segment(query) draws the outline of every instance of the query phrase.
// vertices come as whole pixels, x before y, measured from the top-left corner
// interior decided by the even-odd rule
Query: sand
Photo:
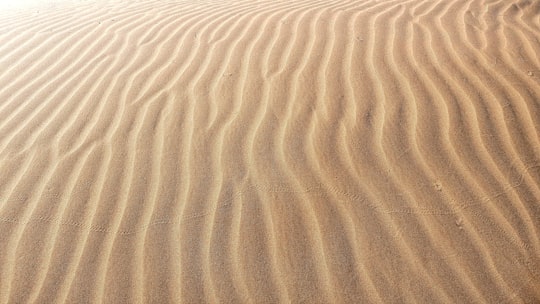
[[[114,1],[96,0],[36,4],[0,11],[0,303],[540,303],[540,2],[532,0],[490,0],[224,1]]]

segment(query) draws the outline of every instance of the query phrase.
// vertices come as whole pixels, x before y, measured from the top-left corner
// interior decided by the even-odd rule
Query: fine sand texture
[[[298,0],[92,1],[59,1],[0,11],[0,303],[540,303],[540,0]]]

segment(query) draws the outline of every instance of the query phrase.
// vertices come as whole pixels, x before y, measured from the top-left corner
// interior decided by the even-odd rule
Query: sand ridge
[[[415,303],[534,303],[540,301],[540,2],[524,0],[451,0],[261,1],[227,0],[193,1],[96,1],[84,2],[68,1],[0,13],[0,276],[0,303]]]

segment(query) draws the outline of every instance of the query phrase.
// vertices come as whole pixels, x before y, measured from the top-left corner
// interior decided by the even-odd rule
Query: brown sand
[[[0,303],[221,303],[540,303],[540,1],[508,0],[172,1],[110,2],[100,1],[35,6],[0,12]]]

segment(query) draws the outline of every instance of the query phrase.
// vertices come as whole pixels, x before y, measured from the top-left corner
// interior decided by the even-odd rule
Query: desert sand
[[[540,1],[529,0],[453,0],[259,1],[237,0],[179,1],[95,1],[37,3],[0,11],[0,303],[540,303]]]

